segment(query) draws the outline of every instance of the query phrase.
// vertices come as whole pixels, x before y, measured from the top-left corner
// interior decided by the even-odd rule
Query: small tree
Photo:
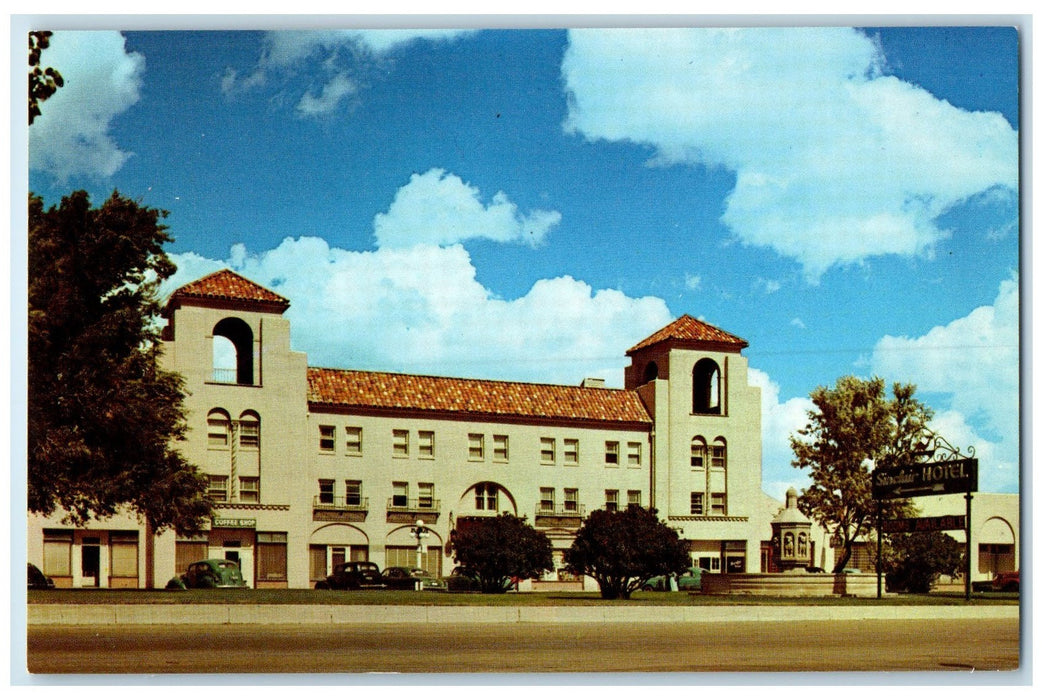
[[[802,511],[831,530],[842,551],[833,571],[840,572],[847,566],[855,542],[865,538],[875,525],[877,504],[872,495],[871,468],[886,468],[918,461],[914,446],[925,434],[932,411],[914,397],[915,386],[896,383],[893,387],[893,399],[886,396],[884,380],[877,378],[866,380],[848,376],[838,379],[835,388],[818,387],[810,394],[816,409],[808,412],[808,425],[789,439],[795,456],[793,467],[809,470],[813,482],[800,497],[799,504]],[[885,520],[909,515],[909,501],[902,499],[883,501],[880,505]]]
[[[928,593],[934,583],[940,575],[955,576],[963,569],[964,547],[947,534],[940,532],[920,532],[916,533],[897,533],[890,536],[890,553],[886,576],[888,590],[914,593]]]
[[[631,505],[624,511],[595,510],[588,516],[565,555],[566,568],[573,574],[590,576],[597,581],[603,599],[626,599],[649,579],[655,576],[679,573],[691,564],[686,546],[676,532],[658,519],[656,510]]]
[[[472,570],[478,575],[483,593],[504,593],[515,580],[537,577],[553,567],[552,546],[547,535],[530,526],[525,520],[508,513],[504,513],[493,518],[476,519],[463,530],[453,531],[451,540],[455,562]]]

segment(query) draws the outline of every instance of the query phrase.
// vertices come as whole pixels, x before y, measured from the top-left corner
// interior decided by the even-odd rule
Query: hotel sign
[[[959,493],[977,492],[978,460],[974,458],[956,460],[909,465],[890,469],[877,469],[872,474],[872,498],[879,500]]]

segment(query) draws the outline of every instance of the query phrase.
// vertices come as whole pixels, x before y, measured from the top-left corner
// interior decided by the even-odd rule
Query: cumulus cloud
[[[672,320],[664,301],[654,297],[631,298],[616,290],[597,290],[571,277],[540,280],[524,296],[513,300],[499,299],[477,281],[475,269],[464,247],[423,245],[360,252],[334,248],[321,238],[287,238],[276,249],[252,253],[237,245],[225,260],[209,260],[193,254],[172,256],[180,270],[164,287],[165,294],[201,275],[227,266],[289,298],[294,348],[307,352],[311,365],[573,384],[588,376],[603,377],[613,386],[622,386],[626,349]]]
[[[916,384],[919,393],[936,395],[949,399],[948,412],[935,419],[935,425],[946,438],[958,445],[974,445],[978,451],[983,473],[994,473],[1001,484],[1009,486],[1017,483],[1017,467],[1019,463],[1020,393],[1019,357],[1020,353],[1019,283],[1016,277],[1001,282],[994,304],[974,309],[966,316],[930,330],[921,337],[884,336],[875,346],[870,361],[874,374]],[[978,435],[968,427],[966,420],[980,426]],[[983,450],[989,453],[989,460],[982,459]]]
[[[143,55],[126,52],[125,41],[120,32],[98,31],[58,31],[52,36],[50,47],[42,53],[42,63],[62,73],[65,85],[41,105],[42,113],[29,129],[29,164],[31,169],[52,174],[61,183],[78,174],[103,178],[113,175],[132,155],[119,147],[110,134],[111,123],[119,115],[138,102],[145,64]]]
[[[664,29],[572,32],[561,69],[570,101],[564,128],[593,140],[628,141],[653,147],[653,163],[699,163],[735,171],[737,184],[727,200],[722,220],[746,244],[770,248],[803,264],[807,280],[815,283],[828,268],[887,254],[931,255],[935,244],[950,234],[936,225],[938,216],[973,196],[996,188],[1014,192],[1018,185],[1018,135],[1000,114],[964,112],[918,87],[883,74],[885,59],[872,39],[855,30],[840,28]]]
[[[387,212],[377,214],[374,220],[374,230],[378,246],[382,248],[411,247],[418,244],[446,245],[474,238],[483,238],[500,242],[523,241],[533,245],[539,244],[550,229],[558,225],[562,216],[556,211],[536,210],[527,215],[520,214],[516,205],[502,192],[497,192],[488,205],[482,203],[478,189],[464,182],[457,176],[440,169],[433,169],[423,174],[414,174],[406,185],[399,190]]]
[[[751,367],[749,371],[749,384],[761,388],[762,454],[762,490],[774,498],[784,501],[786,490],[792,486],[800,491],[811,483],[807,473],[792,466],[793,454],[788,437],[806,425],[808,412],[815,407],[808,397],[796,397],[781,402],[779,385],[770,379],[767,373]]]
[[[391,55],[396,50],[417,41],[450,41],[473,34],[475,30],[433,29],[389,29],[385,30],[356,30],[274,31],[266,33],[262,54],[251,71],[243,76],[232,67],[226,69],[221,81],[221,89],[228,96],[269,85],[291,90],[300,83],[302,74],[307,76],[307,90],[298,98],[296,110],[300,116],[317,117],[335,112],[348,98],[357,95],[359,88],[358,75],[366,72],[369,63]]]

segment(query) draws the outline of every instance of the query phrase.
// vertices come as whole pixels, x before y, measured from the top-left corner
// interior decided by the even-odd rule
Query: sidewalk
[[[672,623],[847,620],[988,619],[1018,619],[1020,607],[1011,605],[951,606],[808,606],[786,605],[686,606],[530,606],[510,607],[506,606],[320,605],[260,605],[238,604],[164,605],[72,605],[37,604],[28,606],[26,624],[72,626],[92,625],[273,624],[289,625],[300,624],[472,624],[613,622],[628,623]]]

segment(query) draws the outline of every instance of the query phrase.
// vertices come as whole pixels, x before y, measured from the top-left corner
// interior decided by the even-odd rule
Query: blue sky
[[[29,131],[29,187],[51,204],[73,189],[87,189],[98,204],[113,190],[169,212],[173,257],[181,270],[167,289],[228,266],[290,298],[293,345],[314,365],[573,384],[594,375],[620,387],[626,349],[678,316],[688,313],[747,339],[751,378],[763,388],[764,490],[777,497],[807,477],[791,467],[787,436],[805,423],[809,392],[848,373],[913,383],[936,412],[935,427],[961,448],[973,444],[981,461],[981,490],[1018,490],[1019,332],[1019,188],[1018,35],[1013,28],[967,27],[552,30],[57,32],[43,58],[67,79]]]

